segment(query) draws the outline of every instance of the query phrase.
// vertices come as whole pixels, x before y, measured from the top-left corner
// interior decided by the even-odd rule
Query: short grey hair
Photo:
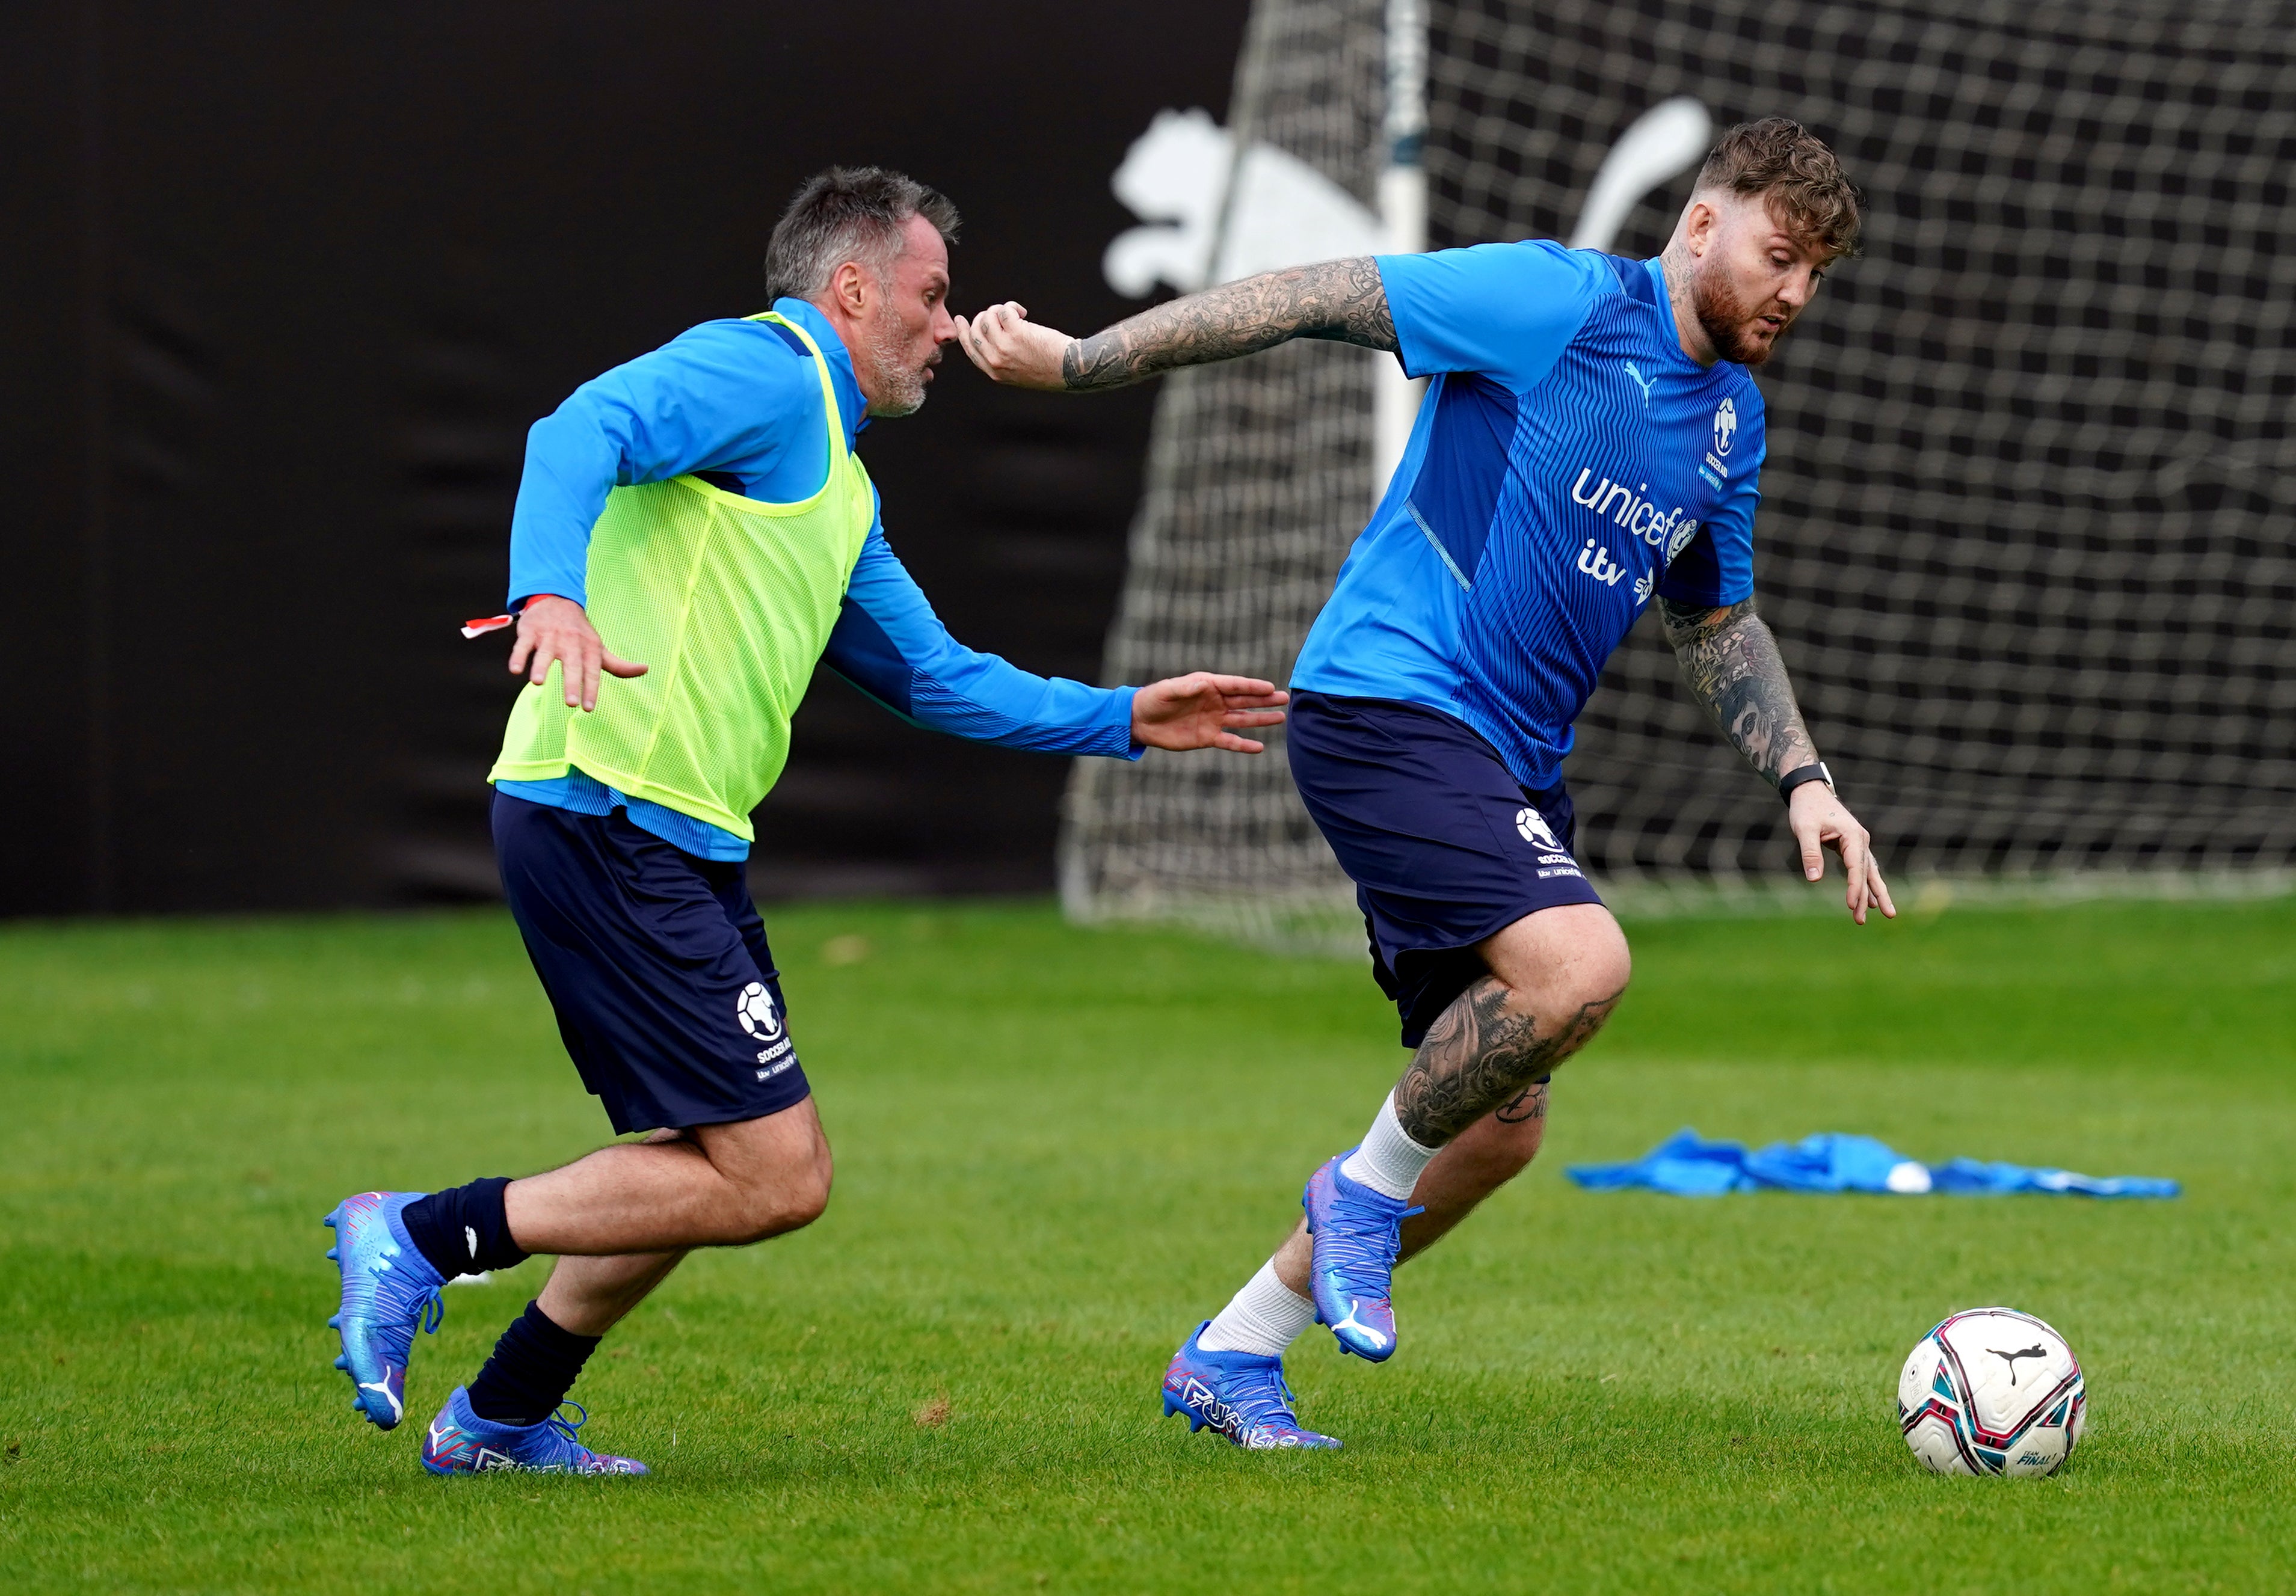
[[[903,174],[877,167],[832,168],[806,180],[791,201],[772,233],[764,267],[769,298],[809,298],[826,291],[837,268],[848,261],[860,261],[882,281],[904,247],[904,229],[912,217],[923,216],[948,243],[955,242],[960,220],[955,208],[946,196]]]

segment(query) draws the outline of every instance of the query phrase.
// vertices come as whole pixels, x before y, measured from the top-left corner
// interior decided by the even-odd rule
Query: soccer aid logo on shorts
[[[746,986],[737,999],[737,1015],[742,1027],[750,1037],[762,1040],[770,1040],[779,1035],[783,1026],[771,994],[762,983],[753,982]]]
[[[1535,807],[1526,806],[1519,811],[1515,820],[1516,828],[1523,839],[1535,846],[1554,852],[1564,851],[1547,823]]]
[[[1713,448],[1718,455],[1726,456],[1730,453],[1738,424],[1734,401],[1726,397],[1718,405],[1713,421]]]

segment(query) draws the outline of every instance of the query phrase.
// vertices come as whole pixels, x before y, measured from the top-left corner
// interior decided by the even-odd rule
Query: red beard
[[[1718,272],[1702,274],[1693,283],[1693,310],[1700,323],[1723,359],[1751,367],[1766,363],[1791,324],[1792,313],[1779,312],[1785,323],[1766,340],[1757,317],[1761,313],[1737,295]]]

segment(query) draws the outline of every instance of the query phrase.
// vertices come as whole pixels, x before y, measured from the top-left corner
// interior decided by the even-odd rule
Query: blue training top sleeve
[[[1750,414],[1741,422],[1739,445],[1733,455],[1732,482],[1716,512],[1669,565],[1657,588],[1658,595],[1677,603],[1720,607],[1738,603],[1753,595],[1752,531],[1759,500],[1759,474],[1766,457],[1766,414],[1758,389],[1749,380],[1734,401]]]
[[[1527,390],[1544,379],[1584,323],[1610,275],[1603,257],[1593,251],[1570,251],[1546,240],[1376,258],[1406,372],[1414,378],[1456,371],[1489,375],[1517,394]]]
[[[611,487],[664,480],[736,460],[755,462],[787,450],[813,451],[826,473],[828,419],[811,358],[793,357],[763,323],[713,322],[693,328],[669,343],[588,381],[529,430],[525,464],[512,519],[509,600],[513,605],[537,593],[554,593],[585,604],[587,542]]]
[[[1137,758],[1142,750],[1131,739],[1132,688],[1100,689],[1066,679],[1038,677],[997,657],[964,648],[951,636],[890,545],[879,522],[869,533],[824,656],[827,666],[912,723],[972,740],[1037,751]]]

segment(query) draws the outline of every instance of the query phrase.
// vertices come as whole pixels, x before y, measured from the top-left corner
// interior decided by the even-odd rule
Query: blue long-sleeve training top
[[[547,593],[586,603],[588,539],[611,488],[693,474],[748,497],[775,503],[809,498],[826,480],[828,415],[811,356],[797,339],[771,323],[726,319],[704,323],[584,385],[531,430],[512,528],[510,607]],[[976,741],[1043,752],[1138,757],[1130,734],[1132,688],[1097,689],[1065,678],[1044,678],[955,642],[886,541],[879,505],[824,652],[824,662],[863,692],[912,723]],[[746,858],[748,844],[716,826],[619,793],[578,770],[549,782],[498,782],[498,790],[525,799],[597,815],[622,806],[633,823],[693,855],[725,862]],[[808,331],[825,357],[849,448],[866,426],[866,405],[845,348],[825,316],[808,301],[783,297],[772,308]]]

